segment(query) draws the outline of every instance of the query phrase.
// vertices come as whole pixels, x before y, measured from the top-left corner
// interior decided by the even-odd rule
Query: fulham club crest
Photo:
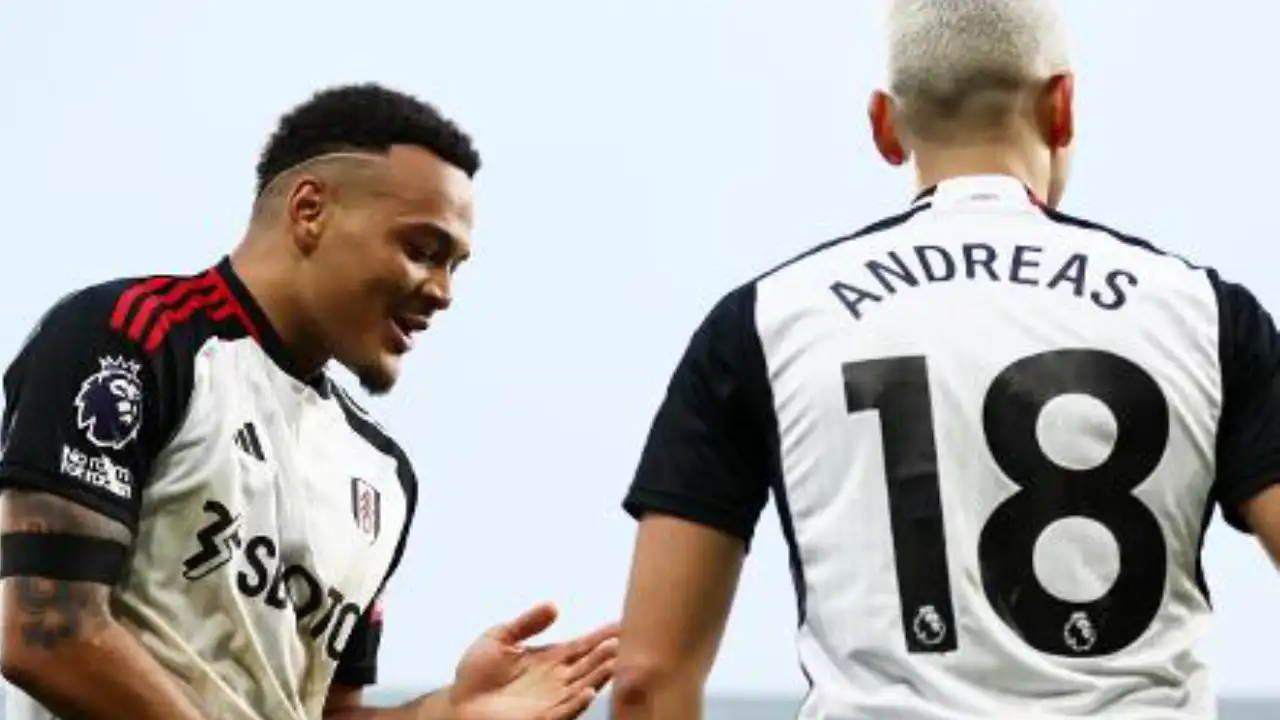
[[[352,478],[352,512],[357,527],[370,543],[376,541],[380,533],[381,517],[381,498],[380,493],[370,482],[357,478]]]

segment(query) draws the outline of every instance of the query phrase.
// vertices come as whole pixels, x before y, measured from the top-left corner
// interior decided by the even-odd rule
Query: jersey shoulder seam
[[[1045,206],[1041,206],[1042,213],[1052,222],[1083,230],[1096,232],[1104,234],[1121,243],[1142,249],[1157,255],[1168,257],[1181,261],[1188,269],[1212,273],[1211,268],[1193,262],[1180,254],[1171,252],[1157,246],[1149,241],[1135,235],[1126,233],[1104,224],[1069,214],[1056,209]]]
[[[754,285],[787,268],[818,254],[852,241],[892,229],[900,226],[931,206],[930,202],[921,202],[902,212],[875,221],[855,231],[818,244],[776,265],[755,277],[748,285]]]

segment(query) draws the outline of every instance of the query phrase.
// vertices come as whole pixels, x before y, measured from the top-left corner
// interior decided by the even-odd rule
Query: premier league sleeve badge
[[[135,440],[142,423],[143,384],[140,378],[141,364],[124,358],[104,357],[99,360],[100,370],[83,381],[75,398],[76,419],[77,426],[95,447],[118,451]]]

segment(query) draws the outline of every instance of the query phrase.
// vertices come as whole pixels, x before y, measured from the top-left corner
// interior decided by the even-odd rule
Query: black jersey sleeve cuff
[[[340,664],[336,669],[333,678],[333,684],[357,688],[373,685],[377,683],[377,669],[375,664]]]
[[[1223,484],[1219,501],[1224,520],[1234,529],[1251,535],[1253,531],[1245,520],[1241,510],[1244,504],[1269,488],[1280,483],[1280,466],[1248,476],[1247,480],[1239,480]]]
[[[622,504],[624,510],[636,520],[640,520],[646,515],[652,513],[671,516],[709,527],[740,539],[749,551],[756,523],[755,517],[732,512],[695,498],[634,486],[628,493]]]
[[[77,504],[123,524],[131,533],[137,530],[137,508],[134,504],[110,500],[102,494],[93,492],[81,486],[78,481],[55,475],[36,469],[23,467],[7,461],[0,461],[0,491],[14,489],[47,493]]]

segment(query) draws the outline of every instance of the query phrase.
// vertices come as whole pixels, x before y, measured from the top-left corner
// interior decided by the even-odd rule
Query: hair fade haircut
[[[409,95],[374,83],[332,87],[322,90],[284,115],[263,150],[256,168],[256,194],[261,195],[274,179],[295,166],[320,156],[337,152],[363,152],[385,154],[395,145],[409,145],[426,149],[473,177],[480,168],[480,157],[469,136],[431,105]]]
[[[979,125],[1003,122],[1000,109],[1037,83],[1068,69],[1067,43],[1053,0],[887,0],[887,20],[889,91],[906,113],[908,125],[963,122],[970,119]]]

